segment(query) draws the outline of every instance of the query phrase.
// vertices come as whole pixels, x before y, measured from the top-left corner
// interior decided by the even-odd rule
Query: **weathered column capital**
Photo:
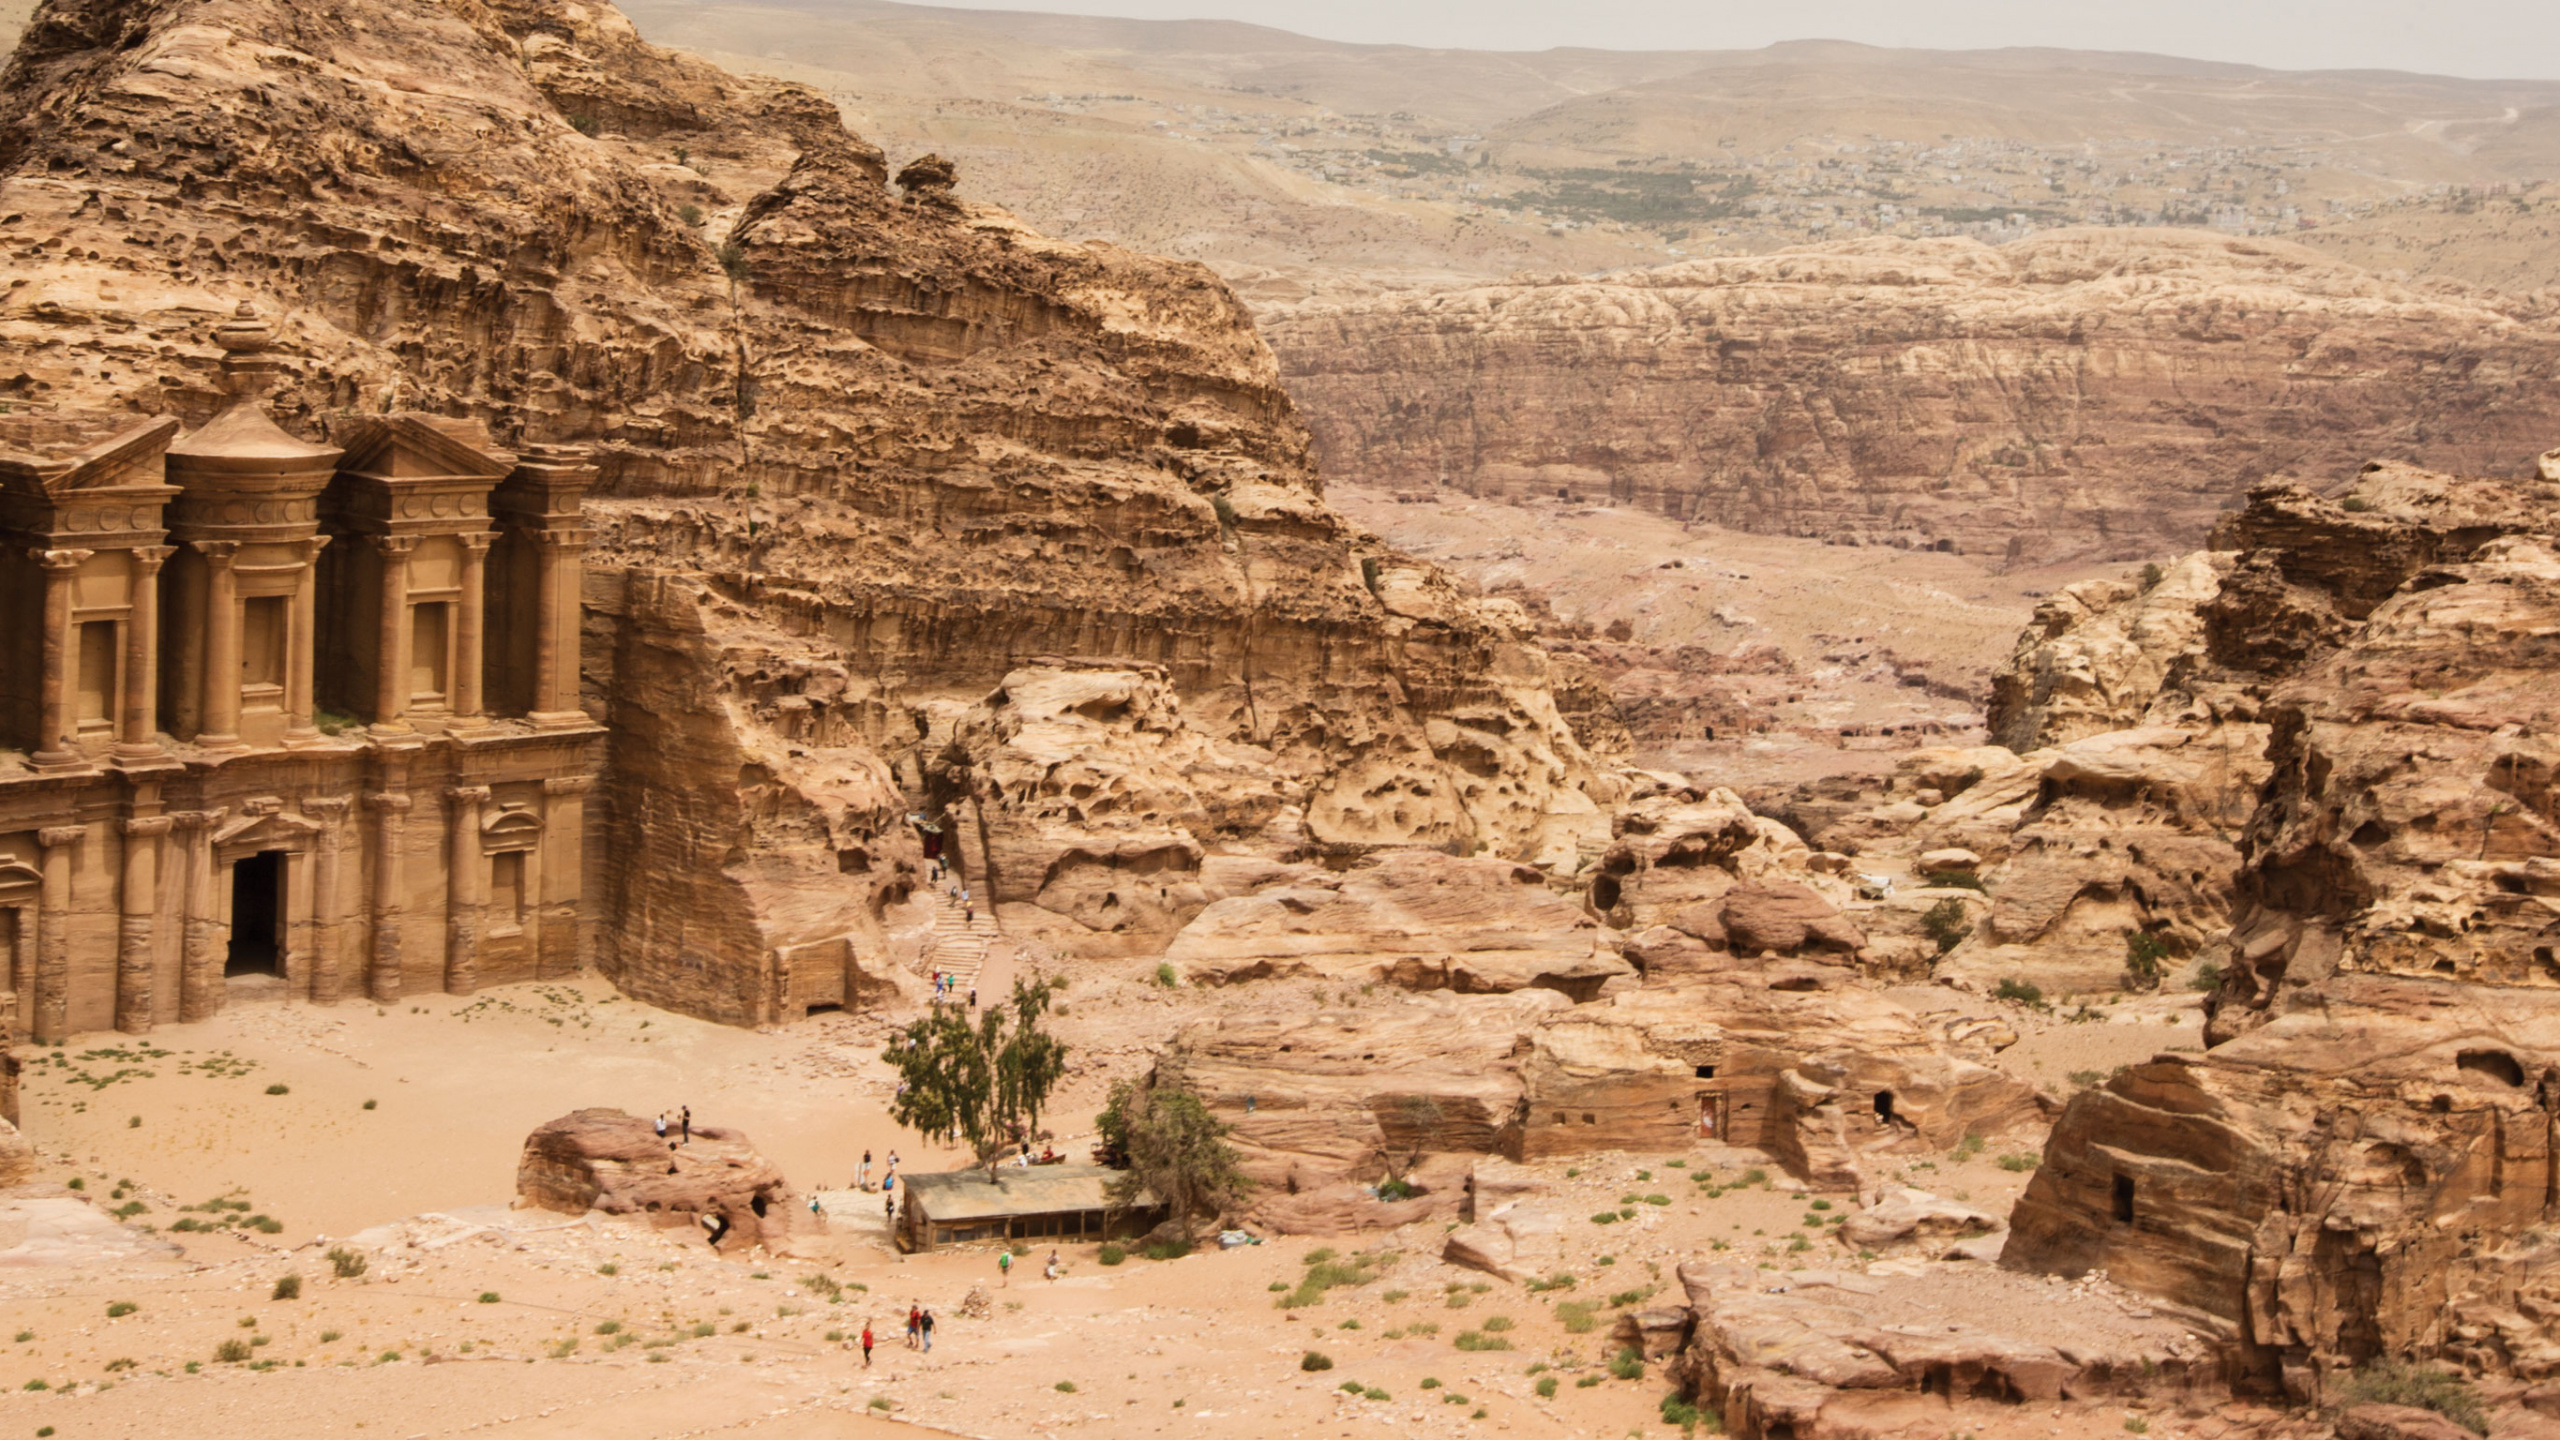
[[[591,545],[595,537],[595,531],[580,529],[543,529],[531,532],[531,538],[547,549],[572,553],[585,550]]]
[[[85,826],[67,825],[40,828],[36,833],[40,846],[51,849],[76,845],[86,836],[87,830]]]
[[[364,793],[363,802],[369,808],[378,812],[405,813],[413,806],[412,796],[402,793],[374,791]]]
[[[195,540],[188,543],[210,563],[219,568],[228,568],[242,547],[242,542],[229,540]]]
[[[366,536],[367,541],[381,554],[389,558],[406,557],[416,549],[419,537],[404,535],[377,534]]]
[[[322,820],[325,824],[334,824],[348,814],[353,805],[349,796],[313,796],[303,798],[298,805],[303,814]]]
[[[228,807],[217,807],[210,809],[173,812],[170,818],[180,830],[189,832],[210,831],[228,816]]]
[[[123,819],[118,822],[121,832],[130,837],[153,838],[167,835],[175,825],[176,817],[168,815],[146,817],[134,817]]]
[[[497,537],[495,531],[462,532],[453,537],[459,542],[467,556],[474,557],[485,555]]]
[[[458,807],[484,804],[491,798],[491,788],[485,785],[459,785],[446,789],[445,794],[448,800]]]
[[[176,547],[167,545],[136,546],[129,552],[140,575],[146,578],[156,575],[176,552]]]
[[[35,547],[29,550],[30,557],[46,571],[55,575],[67,575],[95,554],[91,549],[54,549]]]
[[[595,776],[564,776],[546,778],[543,782],[544,792],[549,795],[584,795],[591,791],[595,783]]]

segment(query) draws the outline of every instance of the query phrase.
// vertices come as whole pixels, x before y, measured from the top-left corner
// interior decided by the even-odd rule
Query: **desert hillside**
[[[2559,428],[2560,324],[2548,304],[2486,291],[2390,282],[2291,244],[2186,232],[2074,229],[1995,247],[1968,240],[1866,240],[1596,277],[1538,276],[1461,290],[1293,308],[1265,325],[1337,483],[1497,497],[1608,500],[1679,519],[1837,543],[1944,549],[1992,563],[2143,559],[2193,545],[2250,484],[2271,475],[2332,475],[2372,455],[2493,474],[2520,474]]]

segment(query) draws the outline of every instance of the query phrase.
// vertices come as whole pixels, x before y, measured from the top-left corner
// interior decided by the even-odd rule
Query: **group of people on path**
[[[1013,1251],[1009,1247],[999,1251],[998,1262],[1000,1277],[1000,1288],[1009,1288],[1009,1278],[1013,1260]],[[1063,1270],[1060,1252],[1053,1248],[1048,1257],[1044,1270],[1044,1279],[1053,1282],[1058,1279]]]
[[[679,1144],[689,1145],[691,1136],[690,1108],[688,1104],[673,1112],[661,1111],[654,1120],[655,1131],[658,1139],[668,1142],[671,1150]],[[680,1131],[679,1138],[674,1140],[668,1139],[672,1130]]]
[[[908,1349],[931,1353],[937,1322],[932,1312],[920,1306],[911,1305],[905,1324],[905,1341]],[[867,1318],[858,1339],[866,1368],[872,1365],[872,1353],[875,1346],[875,1331]]]
[[[953,998],[957,994],[960,978],[954,973],[936,970],[932,975],[933,999],[937,1004]],[[967,992],[967,1005],[974,1010],[978,1004],[977,991],[973,984]]]

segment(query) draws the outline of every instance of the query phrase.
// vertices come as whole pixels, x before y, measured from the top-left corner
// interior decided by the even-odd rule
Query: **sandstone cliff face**
[[[274,407],[289,427],[393,407],[483,418],[506,443],[586,445],[602,471],[589,503],[589,709],[615,724],[590,893],[617,897],[597,944],[603,968],[657,1002],[754,1023],[879,982],[884,911],[912,886],[921,855],[907,812],[964,812],[1004,842],[963,848],[964,875],[994,856],[997,900],[1039,907],[1095,947],[1160,944],[1180,922],[1200,852],[1262,843],[1251,816],[1288,813],[1282,845],[1450,844],[1570,866],[1608,793],[1547,692],[1546,661],[1515,620],[1345,524],[1322,503],[1303,430],[1239,302],[1203,268],[1049,240],[955,194],[947,170],[913,167],[901,186],[816,92],[733,76],[647,45],[610,6],[541,0],[387,0],[323,9],[268,0],[56,0],[39,11],[0,89],[0,233],[22,281],[0,298],[1,392],[15,404],[210,414],[216,321],[245,299],[273,318],[294,361]],[[1011,672],[1041,657],[1098,657],[1149,677],[1146,703],[1028,746],[994,699]],[[1144,803],[1104,820],[1057,810],[1076,770],[1149,768]],[[1139,921],[1098,912],[1143,876],[1165,892]]]
[[[1943,547],[2005,560],[2147,556],[2194,546],[2228,502],[2270,473],[2335,474],[2375,453],[2470,473],[2520,473],[2560,428],[2560,323],[2537,302],[2389,282],[2289,244],[2176,231],[2061,231],[1995,249],[1968,240],[1864,240],[1598,277],[1523,277],[1502,285],[1299,309],[1266,325],[1328,470],[1350,482],[1512,497],[1568,491],[1736,528],[1877,544]]]
[[[2560,1105],[2560,1043],[2552,1037],[2560,858],[2546,750],[2560,688],[2560,559],[2550,535],[2554,481],[2470,482],[2389,465],[2370,467],[2334,502],[2289,486],[2265,486],[2216,534],[2235,562],[2204,613],[2206,658],[2151,713],[2181,707],[2200,736],[2237,705],[2256,705],[2268,776],[2242,838],[2230,928],[2202,952],[2222,968],[2203,1055],[2165,1055],[2072,1102],[2014,1219],[2007,1264],[2068,1272],[2097,1268],[2221,1325],[2241,1368],[2304,1399],[2321,1399],[2326,1373],[2387,1353],[2444,1356],[2481,1370],[2541,1378],[2560,1370],[2539,1316],[2560,1274],[2543,1232],[2554,1212],[2553,1128]]]

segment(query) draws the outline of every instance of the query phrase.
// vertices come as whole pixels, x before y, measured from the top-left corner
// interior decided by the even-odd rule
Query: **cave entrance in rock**
[[[1890,1090],[1881,1090],[1873,1096],[1872,1106],[1878,1125],[1890,1125],[1895,1119],[1895,1097]]]
[[[225,977],[281,975],[284,865],[285,851],[262,851],[239,859],[232,868],[231,926],[224,971]]]
[[[2132,1177],[2120,1173],[2113,1176],[2112,1195],[2112,1216],[2118,1223],[2129,1224],[2133,1223],[2135,1216],[2136,1183]]]

